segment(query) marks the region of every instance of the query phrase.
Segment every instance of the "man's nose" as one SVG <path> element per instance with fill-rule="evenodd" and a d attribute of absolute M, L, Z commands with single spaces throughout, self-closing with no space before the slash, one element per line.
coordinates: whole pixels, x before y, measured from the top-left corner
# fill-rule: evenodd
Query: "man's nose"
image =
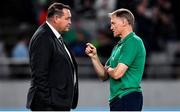
<path fill-rule="evenodd" d="M 71 25 L 71 19 L 69 22 L 69 25 Z"/>

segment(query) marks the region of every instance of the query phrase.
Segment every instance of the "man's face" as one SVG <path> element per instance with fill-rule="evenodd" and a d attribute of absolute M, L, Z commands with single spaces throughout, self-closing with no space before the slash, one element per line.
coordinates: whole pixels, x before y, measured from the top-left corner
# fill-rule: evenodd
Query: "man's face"
<path fill-rule="evenodd" d="M 113 33 L 114 37 L 119 37 L 121 35 L 124 25 L 123 19 L 120 18 L 115 16 L 116 15 L 112 15 L 111 18 L 111 29 Z"/>
<path fill-rule="evenodd" d="M 64 7 L 63 11 L 63 15 L 57 19 L 57 27 L 59 32 L 65 32 L 69 31 L 69 29 L 71 25 L 71 13 L 69 9 L 65 9 Z"/>

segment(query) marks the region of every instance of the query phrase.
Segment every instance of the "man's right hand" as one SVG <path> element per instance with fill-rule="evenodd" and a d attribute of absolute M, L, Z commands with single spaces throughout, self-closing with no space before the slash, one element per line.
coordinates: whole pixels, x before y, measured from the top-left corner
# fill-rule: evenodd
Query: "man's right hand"
<path fill-rule="evenodd" d="M 95 47 L 95 45 L 94 47 L 91 43 L 87 43 L 86 46 L 86 48 L 85 53 L 91 58 L 96 58 L 97 56 L 97 51 Z"/>
<path fill-rule="evenodd" d="M 92 62 L 96 72 L 97 72 L 98 75 L 100 79 L 104 81 L 105 80 L 109 77 L 108 76 L 106 72 L 105 74 L 106 71 L 104 67 L 101 63 L 97 55 L 97 51 L 95 47 L 95 45 L 94 47 L 91 43 L 87 43 L 86 46 L 87 46 L 85 52 L 91 59 Z"/>

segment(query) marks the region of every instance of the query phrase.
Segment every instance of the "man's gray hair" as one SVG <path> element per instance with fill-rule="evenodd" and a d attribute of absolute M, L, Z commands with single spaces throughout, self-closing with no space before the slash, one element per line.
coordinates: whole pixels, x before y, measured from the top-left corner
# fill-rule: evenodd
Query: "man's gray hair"
<path fill-rule="evenodd" d="M 134 26 L 135 18 L 131 11 L 127 9 L 124 8 L 118 9 L 114 11 L 113 12 L 108 14 L 110 18 L 111 17 L 115 15 L 116 17 L 125 18 L 133 28 Z"/>

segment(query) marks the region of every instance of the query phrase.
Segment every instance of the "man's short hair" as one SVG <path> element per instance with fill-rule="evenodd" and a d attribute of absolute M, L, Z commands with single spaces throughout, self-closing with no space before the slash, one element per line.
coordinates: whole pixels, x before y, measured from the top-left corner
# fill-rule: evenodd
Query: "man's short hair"
<path fill-rule="evenodd" d="M 49 6 L 48 10 L 48 14 L 47 17 L 50 18 L 55 15 L 57 15 L 62 16 L 63 14 L 63 10 L 64 8 L 67 9 L 71 10 L 70 6 L 62 4 L 63 3 L 53 3 L 53 4 Z"/>
<path fill-rule="evenodd" d="M 131 11 L 127 9 L 122 8 L 120 9 L 113 11 L 115 12 L 109 13 L 109 15 L 110 17 L 115 15 L 116 17 L 125 18 L 133 28 L 134 26 L 135 19 L 134 16 Z"/>

